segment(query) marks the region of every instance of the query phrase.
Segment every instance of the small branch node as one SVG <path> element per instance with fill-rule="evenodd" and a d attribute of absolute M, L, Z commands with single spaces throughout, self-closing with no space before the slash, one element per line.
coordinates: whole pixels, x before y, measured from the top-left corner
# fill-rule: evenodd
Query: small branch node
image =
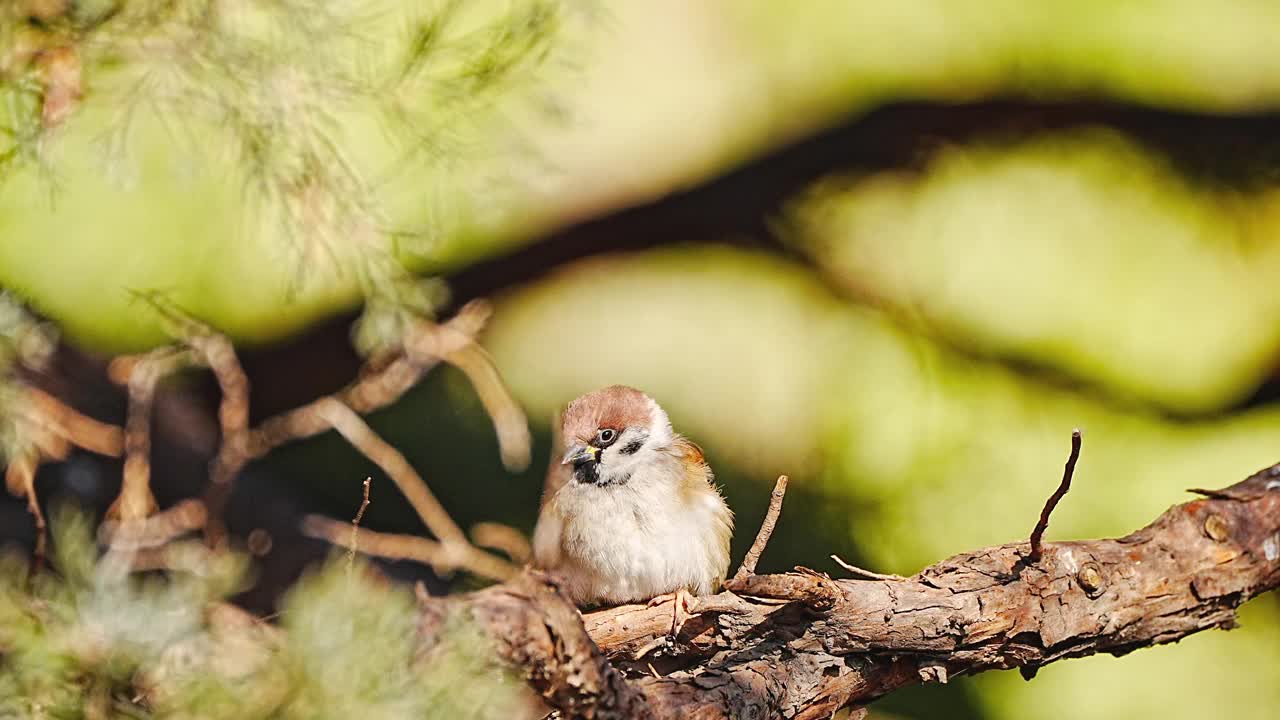
<path fill-rule="evenodd" d="M 1030 537 L 1030 552 L 1028 558 L 1029 562 L 1036 562 L 1040 559 L 1042 552 L 1042 537 L 1049 524 L 1050 516 L 1060 501 L 1069 491 L 1076 464 L 1079 457 L 1082 440 L 1081 430 L 1077 428 L 1073 430 L 1071 438 L 1071 449 L 1069 457 L 1065 464 L 1063 476 L 1059 486 L 1046 502 L 1041 512 L 1039 520 Z"/>
<path fill-rule="evenodd" d="M 363 483 L 363 488 L 362 499 L 357 511 L 351 523 L 351 528 L 350 543 L 348 548 L 347 561 L 348 575 L 353 571 L 355 558 L 358 545 L 358 535 L 360 523 L 370 502 L 371 477 L 366 477 Z"/>

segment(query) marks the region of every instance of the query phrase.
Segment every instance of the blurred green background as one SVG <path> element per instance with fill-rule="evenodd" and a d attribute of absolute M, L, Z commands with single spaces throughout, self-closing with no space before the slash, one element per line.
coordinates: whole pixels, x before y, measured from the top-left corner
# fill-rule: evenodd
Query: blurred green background
<path fill-rule="evenodd" d="M 1147 522 L 1194 486 L 1224 486 L 1280 459 L 1280 142 L 1280 57 L 1273 48 L 1280 6 L 1261 0 L 1139 2 L 648 2 L 543 3 L 555 12 L 553 24 L 510 23 L 492 51 L 539 39 L 539 61 L 473 103 L 430 84 L 414 88 L 407 123 L 438 122 L 420 145 L 387 128 L 376 93 L 325 94 L 324 72 L 377 66 L 415 42 L 411 17 L 430 17 L 449 3 L 342 2 L 361 34 L 318 33 L 274 49 L 273 65 L 247 69 L 229 85 L 262 120 L 242 126 L 187 106 L 194 76 L 164 74 L 168 56 L 139 50 L 96 66 L 85 51 L 84 97 L 68 120 L 44 134 L 30 162 L 7 165 L 0 179 L 0 283 L 59 324 L 72 344 L 102 354 L 160 343 L 162 331 L 130 291 L 156 289 L 262 355 L 379 296 L 385 256 L 419 273 L 453 279 L 457 299 L 485 293 L 498 307 L 484 340 L 541 439 L 532 470 L 513 478 L 500 468 L 489 424 L 461 375 L 442 370 L 373 423 L 410 457 L 460 520 L 533 525 L 551 413 L 581 392 L 619 381 L 645 389 L 665 406 L 678 429 L 704 445 L 738 517 L 737 553 L 750 542 L 776 474 L 792 475 L 792 491 L 765 569 L 800 563 L 835 573 L 832 551 L 884 572 L 909 573 L 955 552 L 1025 537 L 1060 473 L 1073 426 L 1086 432 L 1075 486 L 1054 516 L 1050 539 L 1119 536 Z M 993 718 L 1272 718 L 1280 704 L 1280 603 L 1268 596 L 1244 607 L 1240 631 L 1197 635 L 1174 647 L 1052 664 L 1028 684 L 1015 673 L 990 674 L 899 694 L 882 705 L 901 716 Z M 348 195 L 377 206 L 374 240 L 339 222 L 321 229 L 278 222 L 280 198 L 246 180 L 245 126 L 268 134 L 269 164 L 310 156 L 292 146 L 318 117 L 360 186 Z M 282 484 L 343 517 L 369 464 L 331 436 L 287 448 L 266 463 Z M 478 26 L 536 4 L 492 1 L 471 6 L 453 35 L 460 43 Z M 409 510 L 388 502 L 370 507 L 373 527 L 418 530 Z M 251 40 L 262 28 L 252 16 L 234 31 Z M 466 54 L 437 66 L 460 77 Z M 259 374 L 255 392 L 287 379 Z"/>

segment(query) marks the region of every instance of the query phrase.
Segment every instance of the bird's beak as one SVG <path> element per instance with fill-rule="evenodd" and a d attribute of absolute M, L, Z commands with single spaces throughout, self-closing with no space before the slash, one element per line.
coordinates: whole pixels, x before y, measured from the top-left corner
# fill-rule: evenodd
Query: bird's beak
<path fill-rule="evenodd" d="M 571 446 L 564 455 L 561 463 L 565 465 L 572 464 L 577 464 L 588 460 L 592 461 L 597 460 L 600 450 L 594 446 L 580 443 Z"/>

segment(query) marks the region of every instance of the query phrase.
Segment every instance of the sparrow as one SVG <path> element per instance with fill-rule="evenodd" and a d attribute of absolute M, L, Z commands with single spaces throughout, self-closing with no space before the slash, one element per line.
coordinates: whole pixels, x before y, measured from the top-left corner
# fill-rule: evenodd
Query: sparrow
<path fill-rule="evenodd" d="M 560 445 L 568 447 L 549 476 L 533 538 L 534 565 L 556 577 L 572 601 L 579 606 L 649 601 L 651 606 L 674 601 L 673 636 L 696 607 L 695 596 L 715 593 L 726 577 L 734 516 L 713 481 L 713 474 L 698 446 L 673 431 L 667 413 L 651 398 L 635 388 L 614 385 L 581 396 L 568 405 L 562 416 Z"/>

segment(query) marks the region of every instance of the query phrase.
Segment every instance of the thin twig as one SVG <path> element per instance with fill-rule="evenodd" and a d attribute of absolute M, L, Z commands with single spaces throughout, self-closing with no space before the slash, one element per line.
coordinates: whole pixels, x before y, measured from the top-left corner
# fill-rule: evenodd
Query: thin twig
<path fill-rule="evenodd" d="M 162 348 L 128 362 L 128 406 L 124 438 L 125 459 L 121 491 L 108 511 L 108 516 L 125 522 L 143 519 L 156 510 L 156 503 L 150 489 L 150 460 L 152 411 L 157 384 L 162 377 L 189 362 L 189 353 L 171 348 Z"/>
<path fill-rule="evenodd" d="M 472 526 L 470 534 L 474 545 L 484 548 L 499 551 L 507 555 L 516 564 L 524 564 L 530 560 L 532 553 L 529 539 L 521 532 L 510 526 L 494 522 L 481 522 Z"/>
<path fill-rule="evenodd" d="M 211 547 L 218 547 L 225 538 L 226 532 L 223 517 L 233 481 L 250 458 L 249 449 L 249 381 L 237 357 L 232 343 L 225 337 L 211 332 L 209 334 L 188 338 L 188 343 L 197 353 L 203 363 L 212 371 L 219 386 L 221 398 L 218 411 L 220 434 L 218 450 L 210 465 L 210 484 L 205 494 L 206 502 L 210 510 L 210 520 L 205 526 L 206 543 Z"/>
<path fill-rule="evenodd" d="M 207 519 L 207 510 L 201 500 L 187 499 L 139 521 L 123 522 L 108 519 L 103 522 L 98 531 L 99 543 L 124 550 L 136 550 L 162 547 L 185 533 L 202 529 Z"/>
<path fill-rule="evenodd" d="M 837 555 L 833 554 L 829 557 L 841 567 L 853 575 L 869 579 L 893 581 L 901 581 L 907 579 L 899 575 L 878 573 L 860 568 L 845 561 Z"/>
<path fill-rule="evenodd" d="M 787 475 L 780 475 L 771 494 L 769 506 L 755 539 L 745 556 L 740 567 L 734 577 L 736 581 L 754 574 L 758 561 L 770 538 L 780 513 L 788 482 Z"/>
<path fill-rule="evenodd" d="M 227 484 L 243 465 L 246 452 L 249 412 L 249 382 L 229 340 L 223 336 L 215 334 L 191 340 L 190 344 L 200 357 L 201 361 L 211 369 L 219 386 L 221 397 L 218 416 L 221 433 L 220 447 L 212 465 L 211 481 L 216 484 Z"/>
<path fill-rule="evenodd" d="M 406 336 L 402 356 L 369 364 L 356 381 L 335 395 L 326 396 L 249 427 L 249 383 L 229 340 L 168 304 L 151 298 L 152 302 L 204 364 L 212 368 L 222 393 L 219 415 L 222 439 L 211 469 L 211 482 L 204 498 L 210 514 L 206 527 L 206 543 L 217 547 L 226 535 L 221 518 L 235 477 L 248 462 L 262 457 L 281 444 L 336 429 L 343 433 L 343 426 L 368 443 L 371 436 L 380 457 L 393 463 L 398 472 L 391 474 L 425 522 L 430 515 L 428 526 L 451 549 L 466 537 L 452 522 L 425 489 L 425 483 L 415 489 L 402 456 L 373 435 L 356 413 L 370 412 L 395 401 L 443 358 L 466 371 L 496 425 L 504 459 L 512 467 L 528 456 L 528 425 L 474 338 L 492 313 L 489 304 L 480 300 L 469 303 L 447 322 L 440 325 L 423 319 Z"/>
<path fill-rule="evenodd" d="M 250 460 L 260 458 L 279 446 L 291 441 L 313 436 L 328 431 L 332 427 L 316 413 L 319 405 L 330 399 L 335 399 L 360 414 L 367 414 L 393 403 L 418 382 L 424 374 L 440 362 L 441 358 L 418 353 L 412 358 L 400 356 L 376 370 L 364 369 L 354 382 L 334 395 L 324 397 L 264 420 L 251 430 L 247 451 Z M 453 331 L 450 336 L 474 340 L 491 314 L 490 306 L 484 301 L 471 301 L 452 318 L 439 326 Z"/>
<path fill-rule="evenodd" d="M 123 432 L 119 427 L 93 419 L 72 408 L 57 398 L 36 387 L 25 387 L 24 413 L 30 421 L 83 449 L 102 455 L 118 457 L 123 451 Z"/>
<path fill-rule="evenodd" d="M 423 479 L 401 453 L 377 435 L 358 414 L 336 400 L 329 398 L 318 403 L 317 412 L 354 447 L 380 467 L 397 486 L 439 543 L 428 546 L 410 543 L 417 548 L 432 547 L 416 556 L 403 556 L 429 563 L 442 573 L 461 567 L 483 577 L 498 579 L 509 576 L 515 569 L 510 564 L 473 546 L 465 534 L 435 497 Z M 387 556 L 376 549 L 361 549 L 371 554 Z M 406 538 L 413 536 L 388 536 Z M 367 530 L 365 536 L 373 535 Z"/>
<path fill-rule="evenodd" d="M 399 358 L 375 373 L 364 374 L 345 389 L 331 396 L 326 396 L 264 420 L 250 431 L 247 453 L 250 459 L 260 458 L 285 443 L 321 434 L 332 428 L 315 413 L 318 403 L 330 398 L 336 399 L 359 413 L 368 413 L 393 403 L 418 381 L 426 370 L 413 365 L 403 358 Z"/>
<path fill-rule="evenodd" d="M 523 410 L 511 395 L 490 356 L 474 339 L 482 322 L 440 324 L 421 320 L 408 330 L 404 339 L 404 348 L 408 359 L 418 365 L 443 359 L 463 372 L 471 383 L 494 425 L 504 466 L 515 473 L 528 467 L 531 455 L 531 444 L 528 423 Z M 472 306 L 472 313 L 486 319 L 490 308 L 487 303 Z"/>
<path fill-rule="evenodd" d="M 490 356 L 481 346 L 471 341 L 456 349 L 444 352 L 441 356 L 449 363 L 463 372 L 471 383 L 494 426 L 498 441 L 501 458 L 505 467 L 512 472 L 520 472 L 528 467 L 531 457 L 531 443 L 527 419 L 520 406 L 511 395 Z M 443 326 L 432 326 L 437 329 Z"/>
<path fill-rule="evenodd" d="M 435 537 L 443 543 L 464 545 L 469 543 L 462 529 L 456 524 L 436 498 L 422 478 L 400 452 L 381 438 L 358 414 L 336 400 L 328 398 L 321 401 L 316 412 L 358 450 L 380 467 L 397 486 Z"/>
<path fill-rule="evenodd" d="M 1069 490 L 1081 447 L 1082 439 L 1081 429 L 1074 429 L 1071 438 L 1071 451 L 1065 466 L 1061 483 L 1045 504 L 1041 512 L 1039 520 L 1032 532 L 1030 539 L 1030 553 L 1027 558 L 1031 562 L 1037 562 L 1041 556 L 1041 543 L 1043 535 L 1048 526 L 1051 514 L 1061 500 Z"/>
<path fill-rule="evenodd" d="M 6 469 L 6 485 L 12 494 L 26 499 L 36 530 L 30 577 L 39 573 L 44 566 L 47 543 L 47 526 L 34 485 L 35 473 L 42 462 L 65 460 L 73 445 L 104 455 L 117 456 L 122 453 L 123 435 L 122 429 L 85 416 L 39 388 L 25 386 L 20 388 L 20 398 L 14 418 L 23 428 L 21 435 L 28 440 L 27 448 L 16 453 Z"/>
<path fill-rule="evenodd" d="M 358 543 L 358 539 L 359 525 L 370 502 L 371 477 L 366 477 L 363 483 L 363 492 L 362 499 L 356 514 L 351 522 L 350 543 L 348 547 L 347 563 L 348 575 L 352 574 Z"/>
<path fill-rule="evenodd" d="M 39 456 L 34 453 L 26 453 L 20 456 L 11 458 L 6 469 L 6 484 L 11 493 L 25 495 L 28 509 L 33 518 L 36 532 L 31 566 L 27 577 L 33 577 L 41 571 L 45 562 L 47 539 L 47 530 L 45 518 L 39 504 L 34 484 L 35 473 L 39 463 Z"/>
<path fill-rule="evenodd" d="M 465 569 L 479 577 L 500 581 L 508 580 L 518 574 L 518 569 L 504 560 L 469 545 L 452 548 L 429 538 L 412 535 L 382 533 L 366 529 L 360 531 L 360 545 L 356 550 L 362 554 L 392 560 L 408 560 L 430 566 L 438 570 Z M 308 515 L 303 518 L 301 529 L 305 535 L 350 549 L 350 523 L 316 515 Z"/>

